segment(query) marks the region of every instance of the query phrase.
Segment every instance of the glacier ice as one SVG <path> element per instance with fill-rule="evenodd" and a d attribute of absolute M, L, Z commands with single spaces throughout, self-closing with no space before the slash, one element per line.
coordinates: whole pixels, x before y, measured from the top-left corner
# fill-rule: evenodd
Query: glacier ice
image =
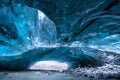
<path fill-rule="evenodd" d="M 93 66 L 94 67 L 99 70 L 98 71 L 92 73 L 92 74 L 103 73 L 107 74 L 106 73 L 100 71 L 105 69 L 109 74 L 109 66 L 112 66 L 113 69 L 117 66 L 116 70 L 120 71 L 120 40 L 120 11 L 119 13 L 120 7 L 120 1 L 118 0 L 93 0 L 79 0 L 64 0 L 66 1 L 59 0 L 53 1 L 55 0 L 0 0 L 0 56 L 0 69 L 11 70 L 25 70 L 31 68 L 35 64 L 39 63 L 39 61 L 56 61 L 62 63 L 66 62 L 65 63 L 69 64 L 68 68 L 70 68 L 81 67 L 77 69 L 76 68 L 75 72 L 83 71 L 83 73 L 90 71 L 94 70 Z M 93 67 L 87 70 L 85 69 L 87 68 L 80 68 L 82 67 Z"/>
<path fill-rule="evenodd" d="M 40 11 L 36 9 L 31 8 L 21 4 L 12 4 L 14 5 L 2 7 L 0 10 L 0 17 L 2 20 L 0 22 L 0 29 L 1 33 L 0 35 L 1 41 L 0 39 L 1 45 L 0 49 L 1 51 L 1 55 L 9 55 L 18 54 L 24 52 L 29 49 L 38 45 L 45 44 L 49 44 L 56 41 L 55 40 L 57 34 L 56 30 L 55 25 L 49 18 L 45 17 L 45 14 L 44 14 Z"/>

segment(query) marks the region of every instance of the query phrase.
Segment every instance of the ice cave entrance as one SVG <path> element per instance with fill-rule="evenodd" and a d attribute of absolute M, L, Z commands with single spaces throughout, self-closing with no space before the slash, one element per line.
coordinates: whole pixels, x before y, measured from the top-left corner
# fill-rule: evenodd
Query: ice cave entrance
<path fill-rule="evenodd" d="M 40 61 L 38 62 L 37 62 L 29 68 L 31 69 L 29 70 L 48 70 L 61 71 L 69 69 L 68 68 L 68 64 L 64 62 L 64 63 L 56 61 Z"/>

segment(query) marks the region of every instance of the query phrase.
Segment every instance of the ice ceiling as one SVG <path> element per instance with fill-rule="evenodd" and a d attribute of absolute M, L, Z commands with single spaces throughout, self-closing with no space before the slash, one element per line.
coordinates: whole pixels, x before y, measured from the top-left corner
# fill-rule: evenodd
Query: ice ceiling
<path fill-rule="evenodd" d="M 24 70 L 29 68 L 30 66 L 39 61 L 47 61 L 51 60 L 68 63 L 70 67 L 75 67 L 79 66 L 83 67 L 87 66 L 88 67 L 92 67 L 106 65 L 104 64 L 120 65 L 120 11 L 120 1 L 118 0 L 63 0 L 9 0 L 0 0 L 0 55 L 0 69 L 15 70 Z"/>

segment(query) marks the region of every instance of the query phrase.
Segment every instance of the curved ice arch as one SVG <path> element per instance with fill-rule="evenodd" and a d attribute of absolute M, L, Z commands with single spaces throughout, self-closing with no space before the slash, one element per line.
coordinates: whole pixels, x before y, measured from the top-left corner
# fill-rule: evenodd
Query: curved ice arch
<path fill-rule="evenodd" d="M 0 55 L 2 56 L 11 55 L 15 55 L 20 54 L 32 48 L 34 48 L 38 46 L 40 46 L 44 44 L 50 44 L 54 42 L 55 42 L 56 37 L 57 33 L 55 25 L 46 15 L 39 10 L 32 8 L 22 4 L 11 4 L 13 5 L 8 5 L 1 8 L 0 11 L 0 17 L 2 20 L 0 22 Z"/>
<path fill-rule="evenodd" d="M 110 2 L 109 0 L 100 1 L 96 0 L 94 4 L 92 3 L 89 4 L 89 6 L 83 7 L 84 5 L 86 5 L 86 3 L 88 3 L 88 1 L 83 1 L 82 3 L 81 0 L 75 0 L 73 1 L 73 0 L 70 1 L 74 2 L 75 5 L 78 2 L 76 9 L 74 11 L 72 11 L 72 14 L 69 14 L 69 12 L 71 12 L 70 10 L 73 10 L 73 9 L 71 9 L 71 6 L 73 6 L 73 5 L 67 5 L 68 4 L 70 3 L 66 1 L 63 5 L 63 1 L 60 0 L 58 0 L 58 2 L 52 1 L 42 1 L 42 0 L 38 0 L 38 3 L 33 0 L 33 1 L 29 0 L 28 1 L 24 0 L 23 3 L 27 4 L 28 5 L 32 7 L 34 7 L 39 9 L 46 13 L 57 24 L 57 27 L 55 27 L 60 29 L 57 29 L 59 32 L 61 36 L 59 36 L 61 39 L 60 40 L 62 40 L 63 39 L 63 42 L 68 42 L 72 40 L 73 42 L 77 40 L 77 41 L 82 41 L 82 44 L 79 42 L 80 44 L 78 46 L 81 46 L 82 45 L 83 48 L 79 47 L 75 48 L 75 46 L 73 47 L 74 44 L 73 45 L 65 45 L 67 47 L 63 48 L 58 47 L 59 48 L 52 52 L 51 51 L 47 53 L 52 53 L 48 55 L 46 53 L 45 54 L 37 54 L 40 53 L 41 51 L 45 49 L 39 49 L 28 50 L 28 52 L 23 52 L 24 54 L 21 55 L 21 56 L 9 56 L 9 57 L 7 56 L 8 59 L 6 60 L 6 56 L 2 58 L 0 58 L 1 60 L 2 61 L 3 58 L 5 59 L 5 63 L 7 63 L 7 60 L 8 62 L 17 61 L 20 60 L 21 63 L 18 65 L 22 64 L 27 66 L 29 62 L 31 62 L 31 58 L 32 58 L 34 61 L 36 58 L 40 58 L 41 56 L 42 55 L 42 58 L 46 60 L 46 59 L 54 59 L 57 60 L 59 59 L 63 61 L 68 61 L 70 62 L 73 61 L 73 63 L 76 62 L 79 64 L 85 64 L 85 65 L 88 64 L 89 65 L 89 63 L 88 62 L 93 62 L 94 63 L 94 61 L 98 60 L 98 63 L 102 61 L 99 61 L 98 59 L 100 59 L 101 58 L 104 61 L 106 60 L 108 63 L 111 63 L 112 60 L 116 58 L 116 54 L 114 54 L 114 53 L 116 50 L 112 50 L 112 52 L 107 52 L 104 48 L 106 48 L 106 45 L 113 46 L 113 44 L 114 44 L 114 47 L 118 46 L 118 49 L 116 48 L 117 50 L 119 50 L 119 29 L 120 29 L 120 27 L 119 27 L 119 16 L 117 16 L 120 13 L 118 11 L 119 10 L 119 1 L 118 0 L 111 0 Z M 27 39 L 24 37 L 25 39 L 23 39 L 23 48 L 22 48 L 23 50 L 20 51 L 24 51 L 24 49 L 27 49 L 25 46 L 29 45 L 30 43 L 26 43 L 30 41 L 25 41 L 31 39 L 29 37 Z M 11 35 L 9 36 L 9 34 L 6 35 L 4 35 L 5 37 L 9 38 L 8 40 L 13 38 L 16 39 L 17 35 L 14 36 Z M 11 49 L 11 47 L 7 49 L 11 49 L 11 51 L 9 50 L 5 52 L 8 52 L 9 51 L 13 53 L 14 52 L 13 49 Z M 14 28 L 11 28 L 9 32 L 14 32 Z M 12 66 L 9 69 L 13 69 L 14 65 L 11 64 L 8 64 Z M 3 35 L 3 33 L 5 33 L 6 34 L 6 31 L 3 29 L 3 27 L 1 28 L 1 30 L 4 30 L 4 32 L 3 33 L 1 33 Z M 48 8 L 48 5 L 51 5 L 52 2 L 52 7 Z M 26 60 L 26 62 L 24 63 L 22 62 L 22 60 Z M 44 2 L 46 2 L 48 5 L 44 5 Z M 19 22 L 23 25 L 22 21 L 24 22 L 23 20 Z M 7 44 L 2 41 L 1 41 L 2 44 Z M 34 56 L 34 58 L 33 57 L 31 57 L 32 54 L 37 56 Z M 71 16 L 67 17 L 67 14 L 69 14 Z M 119 54 L 117 55 L 117 58 L 119 58 Z M 22 69 L 24 68 L 24 66 L 21 66 Z M 114 3 L 115 4 L 109 7 L 112 4 Z M 118 35 L 115 38 L 114 35 Z M 72 48 L 70 49 L 70 46 L 73 47 L 73 49 Z M 43 57 L 46 54 L 48 56 Z M 65 8 L 66 4 L 68 7 Z M 4 69 L 4 66 L 6 67 L 7 65 L 5 65 L 3 66 Z M 116 45 L 116 42 L 118 42 L 118 44 Z M 89 0 L 90 3 L 92 0 Z M 9 30 L 9 28 L 6 29 L 6 30 Z M 87 60 L 87 62 L 84 61 L 84 60 Z M 3 63 L 4 64 L 4 61 L 0 63 Z M 92 22 L 92 24 L 88 24 Z M 68 38 L 72 36 L 72 38 Z M 83 43 L 84 43 L 84 47 L 83 47 Z M 36 48 L 36 44 L 34 48 Z M 110 62 L 108 58 L 110 58 Z M 19 67 L 19 66 L 17 66 L 15 68 Z M 61 57 L 57 56 L 60 55 Z M 13 34 L 16 34 L 16 33 L 13 33 Z M 114 43 L 114 40 L 115 40 L 115 43 Z M 18 49 L 21 49 L 21 48 L 18 48 Z M 35 32 L 33 31 L 33 33 Z M 66 38 L 64 39 L 64 37 Z M 111 49 L 113 49 L 113 47 Z M 54 47 L 53 49 L 55 49 Z M 15 51 L 16 49 L 14 49 Z M 106 54 L 104 55 L 104 53 Z M 28 56 L 27 54 L 29 54 Z M 64 56 L 62 56 L 63 54 Z M 107 59 L 106 57 L 108 57 Z M 117 61 L 119 61 L 119 59 Z M 73 19 L 74 16 L 74 19 Z M 7 42 L 10 43 L 10 42 Z M 107 47 L 110 48 L 110 47 Z M 107 50 L 110 51 L 110 50 Z M 82 59 L 81 59 L 82 56 Z M 46 43 L 46 41 L 45 42 Z"/>

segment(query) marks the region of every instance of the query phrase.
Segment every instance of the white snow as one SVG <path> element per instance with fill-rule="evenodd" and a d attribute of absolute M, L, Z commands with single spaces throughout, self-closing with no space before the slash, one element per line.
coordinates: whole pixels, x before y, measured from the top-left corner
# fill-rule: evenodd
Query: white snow
<path fill-rule="evenodd" d="M 63 63 L 55 61 L 40 61 L 34 64 L 34 65 L 30 67 L 30 69 L 35 70 L 52 70 L 61 71 L 69 69 L 68 68 L 68 64 L 67 63 Z"/>

